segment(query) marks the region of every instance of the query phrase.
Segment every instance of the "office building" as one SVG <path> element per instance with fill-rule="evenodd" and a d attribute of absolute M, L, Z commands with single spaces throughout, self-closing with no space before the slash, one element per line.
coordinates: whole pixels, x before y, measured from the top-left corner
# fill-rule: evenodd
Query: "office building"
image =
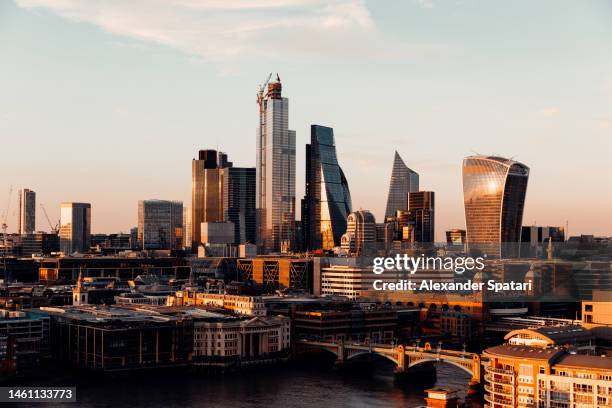
<path fill-rule="evenodd" d="M 21 236 L 21 256 L 26 257 L 30 257 L 33 255 L 48 255 L 54 252 L 60 252 L 60 240 L 58 235 L 54 233 L 35 232 L 27 234 Z"/>
<path fill-rule="evenodd" d="M 408 202 L 409 222 L 413 227 L 413 242 L 422 243 L 433 243 L 435 235 L 435 197 L 434 192 L 429 191 L 408 192 Z"/>
<path fill-rule="evenodd" d="M 192 215 L 191 219 L 192 231 L 191 235 L 192 241 L 192 250 L 196 250 L 201 241 L 201 234 L 200 230 L 202 222 L 220 222 L 224 220 L 223 203 L 223 186 L 222 169 L 226 167 L 231 167 L 232 163 L 227 161 L 227 154 L 213 150 L 200 150 L 198 154 L 198 159 L 192 159 Z"/>
<path fill-rule="evenodd" d="M 36 228 L 35 218 L 36 210 L 36 194 L 34 191 L 27 189 L 19 190 L 19 203 L 18 234 L 30 234 L 34 232 Z"/>
<path fill-rule="evenodd" d="M 13 362 L 8 362 L 13 365 L 17 372 L 30 368 L 38 368 L 41 357 L 45 357 L 49 351 L 49 317 L 42 313 L 35 311 L 11 311 L 0 308 L 0 345 L 4 344 L 8 348 L 13 348 L 13 350 L 6 350 L 8 354 L 13 356 Z"/>
<path fill-rule="evenodd" d="M 260 257 L 252 259 L 237 259 L 237 268 L 242 282 L 253 282 L 260 286 L 265 293 L 273 293 L 278 290 L 287 290 L 305 292 L 312 291 L 313 279 L 313 263 L 312 259 L 280 257 Z"/>
<path fill-rule="evenodd" d="M 222 186 L 223 220 L 233 223 L 235 230 L 233 242 L 238 243 L 250 243 L 255 244 L 256 240 L 256 168 L 227 167 L 222 170 Z"/>
<path fill-rule="evenodd" d="M 61 204 L 60 223 L 60 229 L 59 233 L 60 239 L 60 251 L 66 254 L 71 254 L 77 252 L 83 253 L 89 250 L 91 245 L 91 205 L 87 203 L 66 202 Z"/>
<path fill-rule="evenodd" d="M 529 173 L 529 168 L 523 164 L 512 160 L 494 156 L 471 156 L 463 159 L 463 185 L 468 249 L 474 251 L 483 252 L 490 256 L 516 256 L 521 236 L 522 219 Z"/>
<path fill-rule="evenodd" d="M 393 166 L 391 177 L 385 214 L 385 218 L 394 216 L 397 210 L 404 210 L 408 208 L 407 201 L 408 193 L 419 191 L 419 174 L 407 167 L 397 151 L 395 151 Z"/>
<path fill-rule="evenodd" d="M 239 315 L 254 316 L 266 316 L 266 309 L 262 296 L 254 296 L 234 295 L 214 293 L 202 292 L 188 289 L 184 289 L 173 294 L 167 297 L 167 306 L 205 306 L 225 309 Z"/>
<path fill-rule="evenodd" d="M 211 244 L 234 244 L 235 232 L 234 224 L 231 222 L 205 222 L 200 226 L 202 243 L 204 245 Z"/>
<path fill-rule="evenodd" d="M 191 251 L 192 246 L 192 221 L 191 223 L 192 217 L 192 212 L 190 207 L 184 207 L 183 210 L 183 244 L 182 242 L 183 249 Z"/>
<path fill-rule="evenodd" d="M 352 204 L 347 180 L 338 162 L 332 128 L 318 125 L 311 125 L 311 143 L 306 145 L 306 170 L 305 195 L 302 206 L 302 227 L 303 245 L 305 249 L 310 250 L 322 249 L 329 250 L 340 245 L 341 237 L 346 230 L 347 217 L 352 210 Z"/>
<path fill-rule="evenodd" d="M 358 255 L 365 255 L 372 252 L 376 249 L 377 235 L 377 224 L 374 216 L 369 210 L 359 210 L 349 214 L 347 218 L 347 226 L 346 233 L 342 235 L 341 242 L 342 249 L 351 254 Z"/>
<path fill-rule="evenodd" d="M 557 227 L 553 226 L 523 226 L 521 230 L 521 250 L 520 255 L 523 257 L 541 257 L 548 253 L 549 243 L 553 246 L 549 249 L 554 250 L 561 243 L 565 241 L 565 228 L 562 226 Z"/>
<path fill-rule="evenodd" d="M 466 231 L 463 229 L 452 229 L 446 231 L 446 241 L 447 245 L 464 245 L 466 240 Z"/>
<path fill-rule="evenodd" d="M 138 240 L 140 248 L 146 250 L 165 249 L 163 250 L 180 249 L 182 246 L 183 235 L 182 233 L 183 223 L 182 219 L 183 213 L 183 205 L 181 201 L 172 201 L 152 199 L 139 201 L 138 214 Z"/>
<path fill-rule="evenodd" d="M 267 84 L 267 88 L 260 88 L 257 97 L 259 108 L 259 123 L 257 133 L 257 177 L 256 190 L 257 200 L 256 204 L 257 212 L 257 244 L 264 253 L 275 252 L 286 252 L 291 251 L 295 237 L 295 170 L 296 136 L 294 131 L 288 129 L 289 113 L 289 102 L 287 98 L 282 97 L 282 86 L 278 74 L 276 81 Z"/>

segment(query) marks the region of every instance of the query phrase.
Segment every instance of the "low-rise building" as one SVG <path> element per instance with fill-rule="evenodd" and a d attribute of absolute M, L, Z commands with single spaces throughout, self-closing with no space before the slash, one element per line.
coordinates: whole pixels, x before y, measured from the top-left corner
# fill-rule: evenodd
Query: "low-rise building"
<path fill-rule="evenodd" d="M 253 316 L 266 316 L 266 308 L 263 300 L 261 296 L 252 296 L 234 295 L 202 292 L 186 289 L 185 290 L 177 291 L 174 295 L 168 296 L 167 303 L 168 306 L 210 306 L 225 309 L 240 315 Z"/>
<path fill-rule="evenodd" d="M 13 365 L 17 371 L 37 366 L 41 357 L 45 356 L 49 350 L 49 318 L 44 314 L 36 312 L 11 311 L 0 309 L 0 342 L 1 354 L 0 359 L 5 359 L 9 358 L 13 361 L 0 362 L 0 365 Z"/>

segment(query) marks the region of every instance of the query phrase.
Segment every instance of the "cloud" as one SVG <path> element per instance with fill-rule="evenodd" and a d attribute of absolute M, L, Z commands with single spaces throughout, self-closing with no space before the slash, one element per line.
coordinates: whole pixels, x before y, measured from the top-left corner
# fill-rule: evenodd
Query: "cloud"
<path fill-rule="evenodd" d="M 284 56 L 307 57 L 312 55 L 347 56 L 372 55 L 376 53 L 389 53 L 389 49 L 384 48 L 374 22 L 363 0 L 128 0 L 107 0 L 93 1 L 71 0 L 16 0 L 18 6 L 29 9 L 45 9 L 71 20 L 93 24 L 112 34 L 141 41 L 160 44 L 214 61 L 221 61 L 246 57 L 264 57 Z"/>
<path fill-rule="evenodd" d="M 537 113 L 540 115 L 549 117 L 557 115 L 560 112 L 558 108 L 554 107 L 547 107 L 549 108 L 544 108 L 538 111 Z"/>
<path fill-rule="evenodd" d="M 423 8 L 433 8 L 434 6 L 433 0 L 415 0 L 417 5 Z"/>

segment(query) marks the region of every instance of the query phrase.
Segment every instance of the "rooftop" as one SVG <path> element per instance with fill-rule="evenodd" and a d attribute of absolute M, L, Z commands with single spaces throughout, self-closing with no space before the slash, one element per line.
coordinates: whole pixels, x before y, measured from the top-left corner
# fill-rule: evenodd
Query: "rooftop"
<path fill-rule="evenodd" d="M 496 346 L 486 349 L 485 354 L 502 357 L 515 357 L 528 359 L 545 360 L 550 360 L 563 352 L 563 350 L 550 348 L 547 349 L 538 347 L 523 346 L 519 346 L 504 344 L 505 345 Z"/>
<path fill-rule="evenodd" d="M 564 355 L 556 362 L 555 367 L 559 368 L 563 367 L 584 368 L 596 368 L 608 370 L 612 370 L 612 357 L 596 356 L 587 355 L 569 354 Z"/>

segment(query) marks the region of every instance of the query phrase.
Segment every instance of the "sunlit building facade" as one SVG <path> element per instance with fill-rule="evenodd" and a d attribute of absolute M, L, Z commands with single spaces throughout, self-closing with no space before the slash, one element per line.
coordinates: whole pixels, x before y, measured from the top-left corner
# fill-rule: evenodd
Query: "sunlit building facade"
<path fill-rule="evenodd" d="M 267 84 L 267 89 L 261 89 L 258 94 L 259 116 L 259 123 L 257 131 L 257 181 L 256 185 L 257 231 L 257 243 L 263 253 L 281 252 L 291 251 L 295 238 L 295 170 L 296 136 L 294 131 L 288 129 L 289 109 L 289 100 L 281 96 L 282 86 L 278 75 L 275 81 Z"/>
<path fill-rule="evenodd" d="M 18 230 L 19 234 L 32 234 L 35 230 L 35 222 L 36 200 L 36 193 L 29 189 L 24 189 L 19 191 L 19 219 Z"/>
<path fill-rule="evenodd" d="M 60 229 L 59 233 L 60 239 L 60 251 L 66 254 L 71 254 L 77 252 L 83 253 L 89 250 L 91 243 L 91 205 L 87 203 L 66 202 L 61 204 L 60 217 Z"/>
<path fill-rule="evenodd" d="M 365 255 L 372 252 L 376 249 L 377 225 L 374 215 L 369 210 L 359 210 L 349 214 L 347 218 L 347 226 L 346 233 L 342 235 L 341 242 L 341 248 L 350 254 L 359 255 Z"/>
<path fill-rule="evenodd" d="M 518 251 L 518 243 L 520 243 L 523 212 L 529 173 L 529 168 L 523 164 L 512 160 L 494 156 L 471 156 L 464 159 L 463 164 L 463 181 L 464 201 L 467 233 L 466 238 L 469 249 L 480 251 L 492 256 L 511 256 Z"/>
<path fill-rule="evenodd" d="M 318 125 L 311 125 L 311 143 L 306 145 L 306 173 L 305 188 L 306 192 L 302 205 L 302 220 L 303 244 L 307 250 L 322 249 L 327 250 L 340 246 L 341 236 L 346 230 L 347 217 L 352 208 L 351 199 L 347 180 L 337 159 L 333 130 L 332 128 Z"/>
<path fill-rule="evenodd" d="M 385 214 L 385 218 L 395 216 L 397 210 L 406 210 L 408 206 L 407 198 L 409 192 L 415 192 L 419 190 L 419 174 L 407 167 L 397 151 L 395 151 L 393 166 L 391 177 L 387 202 Z"/>

